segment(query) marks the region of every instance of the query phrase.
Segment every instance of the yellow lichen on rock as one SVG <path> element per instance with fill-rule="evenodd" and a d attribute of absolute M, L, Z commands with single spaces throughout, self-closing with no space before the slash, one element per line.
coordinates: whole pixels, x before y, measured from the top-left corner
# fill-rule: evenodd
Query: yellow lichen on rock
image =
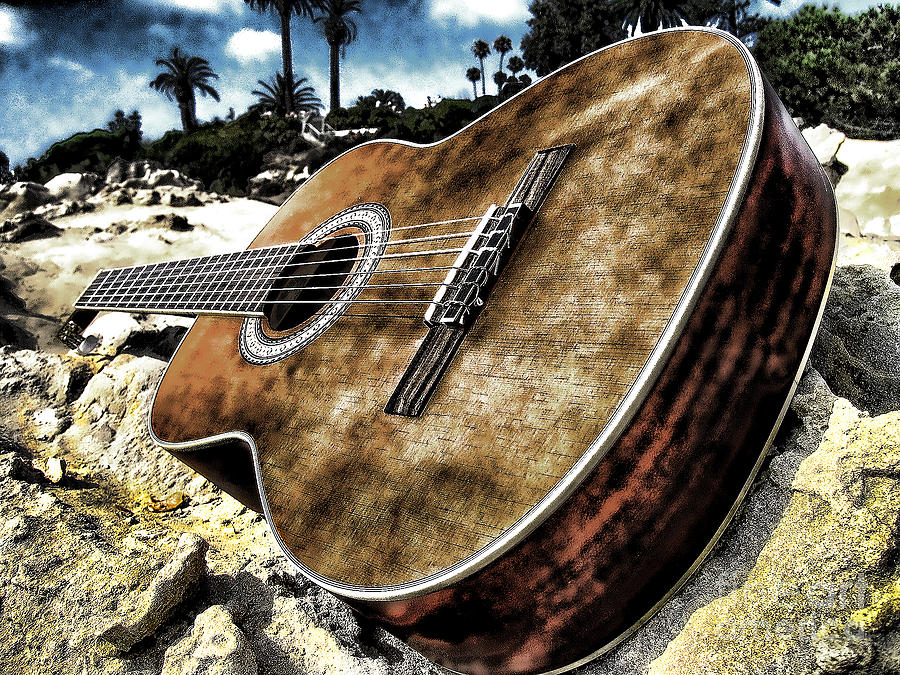
<path fill-rule="evenodd" d="M 807 653 L 818 634 L 889 626 L 897 609 L 896 595 L 880 589 L 896 588 L 884 561 L 895 545 L 895 526 L 900 510 L 900 411 L 869 418 L 842 399 L 836 400 L 828 431 L 818 449 L 802 462 L 792 486 L 794 493 L 779 523 L 741 588 L 694 612 L 683 630 L 651 665 L 650 674 L 746 674 L 764 672 L 801 650 Z"/>

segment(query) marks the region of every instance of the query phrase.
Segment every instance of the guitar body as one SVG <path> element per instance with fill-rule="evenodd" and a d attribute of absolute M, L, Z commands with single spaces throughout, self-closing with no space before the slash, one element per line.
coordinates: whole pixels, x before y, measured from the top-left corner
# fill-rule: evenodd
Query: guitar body
<path fill-rule="evenodd" d="M 430 147 L 378 141 L 358 146 L 322 168 L 290 198 L 254 240 L 251 248 L 301 241 L 327 222 L 364 242 L 367 217 L 393 242 L 469 231 L 491 205 L 505 202 L 536 151 L 573 145 L 552 188 L 420 416 L 389 414 L 384 409 L 428 330 L 421 320 L 426 304 L 355 305 L 366 315 L 343 315 L 299 350 L 291 351 L 292 338 L 306 327 L 275 332 L 261 319 L 203 316 L 189 330 L 159 385 L 149 420 L 156 441 L 250 506 L 264 511 L 280 546 L 304 573 L 434 661 L 464 673 L 530 673 L 568 669 L 612 647 L 649 616 L 701 561 L 728 522 L 762 462 L 805 362 L 829 285 L 836 247 L 835 208 L 830 186 L 810 150 L 743 46 L 716 30 L 662 31 L 612 45 L 541 80 L 454 136 Z M 378 272 L 359 298 L 431 301 L 438 284 L 456 255 L 376 259 Z M 404 251 L 444 249 L 446 240 L 412 242 Z M 248 347 L 252 324 L 266 337 L 252 350 Z M 334 216 L 359 212 L 343 229 Z"/>

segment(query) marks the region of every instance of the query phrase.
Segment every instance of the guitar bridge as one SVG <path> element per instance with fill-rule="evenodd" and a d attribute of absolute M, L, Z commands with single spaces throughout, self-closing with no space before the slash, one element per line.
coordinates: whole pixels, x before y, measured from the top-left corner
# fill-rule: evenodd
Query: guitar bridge
<path fill-rule="evenodd" d="M 385 413 L 409 416 L 421 416 L 437 384 L 487 300 L 503 269 L 513 254 L 533 217 L 549 193 L 574 145 L 566 145 L 539 151 L 533 158 L 504 206 L 492 205 L 484 215 L 452 267 L 425 314 L 424 321 L 429 330 L 386 405 Z"/>

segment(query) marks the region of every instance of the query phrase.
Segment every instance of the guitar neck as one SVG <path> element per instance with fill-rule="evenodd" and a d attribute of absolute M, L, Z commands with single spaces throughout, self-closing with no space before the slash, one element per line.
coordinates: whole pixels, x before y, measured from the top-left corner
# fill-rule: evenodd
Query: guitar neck
<path fill-rule="evenodd" d="M 261 316 L 263 302 L 279 272 L 298 251 L 298 245 L 284 245 L 147 265 L 101 270 L 75 303 L 76 309 L 186 315 L 221 314 L 244 316 Z"/>

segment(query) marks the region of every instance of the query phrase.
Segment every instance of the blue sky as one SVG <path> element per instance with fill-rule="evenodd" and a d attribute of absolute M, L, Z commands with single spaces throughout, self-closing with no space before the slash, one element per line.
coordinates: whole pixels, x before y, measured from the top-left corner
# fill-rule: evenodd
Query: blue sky
<path fill-rule="evenodd" d="M 278 15 L 251 11 L 242 0 L 95 0 L 91 2 L 68 1 L 15 7 L 0 2 L 0 147 L 15 164 L 44 151 L 51 143 L 78 131 L 104 126 L 117 108 L 141 111 L 145 138 L 154 138 L 180 125 L 177 106 L 147 86 L 158 70 L 153 62 L 177 45 L 190 54 L 206 57 L 221 78 L 216 84 L 222 102 L 198 98 L 198 117 L 202 120 L 226 115 L 230 106 L 240 115 L 255 98 L 250 92 L 281 67 Z M 491 41 L 501 33 L 511 37 L 516 53 L 528 19 L 527 0 L 362 0 L 364 13 L 357 16 L 359 39 L 349 46 L 342 64 L 341 96 L 344 106 L 376 87 L 398 90 L 410 105 L 422 106 L 427 96 L 471 96 L 471 85 L 464 77 L 466 68 L 478 64 L 468 49 L 476 37 Z M 292 30 L 295 75 L 308 77 L 322 100 L 328 101 L 328 49 L 317 25 L 295 17 Z M 846 11 L 857 11 L 873 3 L 862 0 L 843 0 L 838 3 Z M 781 8 L 772 12 L 783 16 L 796 10 L 802 0 L 784 0 Z M 492 54 L 485 66 L 489 74 L 497 69 L 496 57 Z"/>

